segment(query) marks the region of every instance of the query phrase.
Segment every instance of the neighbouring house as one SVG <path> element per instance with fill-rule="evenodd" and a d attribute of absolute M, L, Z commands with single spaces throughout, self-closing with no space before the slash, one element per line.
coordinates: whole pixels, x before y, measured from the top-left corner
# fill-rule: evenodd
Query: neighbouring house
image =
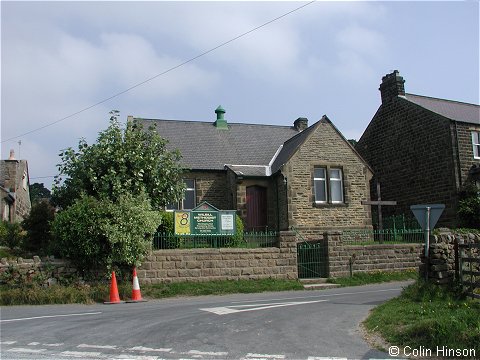
<path fill-rule="evenodd" d="M 480 109 L 478 105 L 405 93 L 404 80 L 397 70 L 383 77 L 379 90 L 381 94 L 381 104 L 355 148 L 372 167 L 375 173 L 374 180 L 380 181 L 382 198 L 397 201 L 398 207 L 386 207 L 384 211 L 388 216 L 389 212 L 410 213 L 409 205 L 417 204 L 440 203 L 446 206 L 438 225 L 455 226 L 459 191 L 466 181 L 474 181 L 480 186 Z"/>
<path fill-rule="evenodd" d="M 220 105 L 215 111 L 217 120 L 208 122 L 148 119 L 129 117 L 129 121 L 137 121 L 147 127 L 154 125 L 161 136 L 169 141 L 169 148 L 180 150 L 184 167 L 190 170 L 185 173 L 186 192 L 183 200 L 169 209 L 191 209 L 201 202 L 206 201 L 218 208 L 235 210 L 244 220 L 246 231 L 285 230 L 293 226 L 307 238 L 329 229 L 360 228 L 371 228 L 371 218 L 369 206 L 361 205 L 362 200 L 370 199 L 369 182 L 372 176 L 372 170 L 326 116 L 309 127 L 307 118 L 298 118 L 292 126 L 281 126 L 235 123 L 228 123 L 224 116 L 225 111 Z"/>
<path fill-rule="evenodd" d="M 9 160 L 0 160 L 0 203 L 1 219 L 10 223 L 21 222 L 30 212 L 31 206 L 29 190 L 29 180 L 28 165 L 26 160 L 15 160 L 14 150 L 11 150 Z"/>

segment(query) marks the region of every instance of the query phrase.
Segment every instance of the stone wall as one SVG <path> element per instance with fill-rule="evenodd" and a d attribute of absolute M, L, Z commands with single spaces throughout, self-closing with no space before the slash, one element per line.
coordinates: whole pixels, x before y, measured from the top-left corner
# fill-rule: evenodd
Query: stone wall
<path fill-rule="evenodd" d="M 389 271 L 417 270 L 421 261 L 420 257 L 422 252 L 423 244 L 391 244 L 361 245 L 348 245 L 343 243 L 341 234 L 338 230 L 324 233 L 324 241 L 327 241 L 329 264 L 329 277 L 342 277 L 350 275 L 350 265 L 353 273 L 364 272 Z"/>
<path fill-rule="evenodd" d="M 456 252 L 458 251 L 455 244 L 461 244 L 480 243 L 480 232 L 478 233 L 461 234 L 449 232 L 445 232 L 431 237 L 429 251 L 429 279 L 438 284 L 450 283 L 458 274 L 458 263 L 456 260 Z M 423 249 L 422 254 L 422 263 L 420 267 L 420 273 L 422 277 L 425 277 L 425 269 L 426 261 Z M 478 251 L 474 252 L 478 258 Z"/>
<path fill-rule="evenodd" d="M 42 278 L 46 278 L 47 284 L 52 284 L 62 277 L 74 274 L 77 270 L 71 266 L 68 261 L 51 257 L 41 258 L 34 255 L 32 259 L 17 258 L 13 259 L 2 258 L 0 261 L 0 277 L 7 271 L 10 269 L 14 269 L 27 279 L 32 278 L 38 275 L 42 275 Z"/>
<path fill-rule="evenodd" d="M 224 171 L 217 171 L 205 172 L 192 171 L 184 174 L 183 178 L 188 179 L 195 179 L 196 201 L 197 205 L 204 201 L 206 201 L 217 208 L 222 210 L 229 209 L 233 209 L 232 199 L 232 195 L 228 186 L 226 172 Z"/>
<path fill-rule="evenodd" d="M 295 227 L 302 235 L 313 228 L 321 230 L 320 235 L 326 230 L 348 228 L 366 228 L 371 227 L 371 221 L 370 206 L 362 205 L 360 201 L 370 199 L 369 181 L 372 175 L 367 165 L 330 122 L 327 118 L 323 118 L 301 146 L 286 164 L 283 171 L 288 183 L 288 215 L 289 225 Z M 313 174 L 315 167 L 331 167 L 343 169 L 344 202 L 339 204 L 332 203 L 320 204 L 315 203 Z"/>
<path fill-rule="evenodd" d="M 161 250 L 154 251 L 136 272 L 141 283 L 153 283 L 196 281 L 255 279 L 271 278 L 282 279 L 298 279 L 295 233 L 286 231 L 280 233 L 278 248 L 259 248 L 253 249 L 231 248 L 209 249 Z"/>

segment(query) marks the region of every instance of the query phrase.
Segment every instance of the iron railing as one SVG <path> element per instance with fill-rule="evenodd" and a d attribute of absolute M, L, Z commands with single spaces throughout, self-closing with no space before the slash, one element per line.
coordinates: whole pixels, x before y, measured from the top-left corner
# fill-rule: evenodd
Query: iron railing
<path fill-rule="evenodd" d="M 402 214 L 402 215 L 391 216 L 383 218 L 382 225 L 383 229 L 400 230 L 404 230 L 421 229 L 421 227 L 417 220 L 412 216 Z M 375 229 L 378 229 L 379 226 L 378 221 L 378 217 L 373 216 L 372 219 L 372 224 Z"/>
<path fill-rule="evenodd" d="M 424 243 L 424 231 L 421 229 L 400 229 L 392 228 L 394 229 L 376 230 L 365 229 L 353 230 L 342 230 L 342 242 L 347 245 L 360 245 L 383 244 L 421 243 Z"/>
<path fill-rule="evenodd" d="M 278 247 L 279 242 L 278 233 L 269 231 L 271 232 L 246 232 L 242 234 L 232 235 L 221 234 L 195 235 L 178 235 L 170 233 L 155 233 L 153 239 L 153 249 L 185 249 L 208 248 L 255 248 Z"/>

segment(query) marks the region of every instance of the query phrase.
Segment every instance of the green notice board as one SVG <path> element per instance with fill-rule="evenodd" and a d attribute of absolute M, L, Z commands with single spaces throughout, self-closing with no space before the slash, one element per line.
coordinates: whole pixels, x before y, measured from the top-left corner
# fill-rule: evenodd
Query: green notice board
<path fill-rule="evenodd" d="M 189 232 L 182 228 L 175 222 L 175 233 L 178 234 L 205 235 L 212 235 L 216 234 L 227 235 L 234 235 L 236 231 L 236 210 L 219 210 L 206 202 L 204 202 L 191 211 L 176 212 L 179 216 L 188 213 L 188 216 L 190 228 Z"/>

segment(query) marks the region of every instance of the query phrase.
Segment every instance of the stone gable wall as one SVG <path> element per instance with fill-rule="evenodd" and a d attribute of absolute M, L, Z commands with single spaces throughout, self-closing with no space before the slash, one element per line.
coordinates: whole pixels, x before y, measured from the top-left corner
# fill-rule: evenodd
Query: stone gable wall
<path fill-rule="evenodd" d="M 335 130 L 332 124 L 322 122 L 286 164 L 283 170 L 288 182 L 288 211 L 289 225 L 294 226 L 302 234 L 307 232 L 311 229 L 321 229 L 366 228 L 371 226 L 370 206 L 362 205 L 360 201 L 370 199 L 369 181 L 371 177 L 371 172 L 350 146 Z M 338 167 L 342 169 L 344 189 L 344 204 L 315 205 L 313 177 L 315 166 Z"/>

